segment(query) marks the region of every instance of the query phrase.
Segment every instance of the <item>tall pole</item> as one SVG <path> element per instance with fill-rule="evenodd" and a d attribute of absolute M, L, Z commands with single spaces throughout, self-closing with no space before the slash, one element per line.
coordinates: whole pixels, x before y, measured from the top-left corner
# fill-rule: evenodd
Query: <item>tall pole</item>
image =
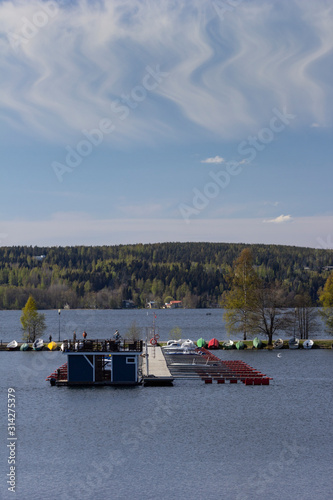
<path fill-rule="evenodd" d="M 58 340 L 60 343 L 60 325 L 61 311 L 62 310 L 58 309 L 59 324 L 59 333 Z"/>
<path fill-rule="evenodd" d="M 149 329 L 147 326 L 146 331 L 146 346 L 145 350 L 146 358 L 146 373 L 148 377 L 149 375 L 149 369 L 148 352 L 148 341 Z"/>

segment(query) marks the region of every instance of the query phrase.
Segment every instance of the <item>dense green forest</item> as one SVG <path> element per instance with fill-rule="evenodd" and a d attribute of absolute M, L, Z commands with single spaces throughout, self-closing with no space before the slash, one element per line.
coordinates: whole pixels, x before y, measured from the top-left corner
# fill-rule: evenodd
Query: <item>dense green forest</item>
<path fill-rule="evenodd" d="M 318 291 L 323 287 L 330 272 L 327 268 L 333 265 L 332 251 L 327 250 L 271 245 L 253 245 L 218 243 L 162 243 L 154 244 L 121 245 L 117 246 L 33 247 L 0 247 L 0 309 L 21 309 L 31 293 L 40 309 L 63 308 L 67 303 L 70 308 L 122 308 L 125 301 L 132 301 L 136 307 L 146 307 L 147 301 L 155 301 L 161 306 L 167 297 L 182 301 L 184 307 L 216 307 L 220 304 L 224 292 L 228 290 L 228 276 L 234 262 L 245 247 L 250 248 L 254 258 L 255 268 L 260 278 L 270 283 L 276 283 L 285 290 L 288 304 L 292 306 L 294 295 L 309 292 L 314 305 L 318 305 Z"/>

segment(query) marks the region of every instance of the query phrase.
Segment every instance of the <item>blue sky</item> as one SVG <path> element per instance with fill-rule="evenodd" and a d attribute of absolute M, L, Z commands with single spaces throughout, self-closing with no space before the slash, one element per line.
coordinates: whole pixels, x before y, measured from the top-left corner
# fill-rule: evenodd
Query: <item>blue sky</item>
<path fill-rule="evenodd" d="M 172 241 L 208 241 L 286 244 L 333 249 L 332 157 L 332 109 L 333 3 L 327 0 L 211 0 L 154 0 L 62 1 L 0 0 L 0 138 L 1 164 L 0 245 L 85 245 Z"/>

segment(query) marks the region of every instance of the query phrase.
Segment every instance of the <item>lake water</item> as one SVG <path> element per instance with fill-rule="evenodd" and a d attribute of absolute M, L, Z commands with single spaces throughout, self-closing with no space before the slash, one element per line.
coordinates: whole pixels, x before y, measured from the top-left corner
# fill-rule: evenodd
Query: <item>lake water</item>
<path fill-rule="evenodd" d="M 112 387 L 90 388 L 51 387 L 44 379 L 67 359 L 61 352 L 0 352 L 1 374 L 1 413 L 0 498 L 24 500 L 97 499 L 177 500 L 181 498 L 199 500 L 253 500 L 327 500 L 332 498 L 333 451 L 332 398 L 333 350 L 282 350 L 279 358 L 276 351 L 217 351 L 222 359 L 241 359 L 274 379 L 269 386 L 246 386 L 242 384 L 206 385 L 200 380 L 176 380 L 174 387 L 156 388 L 116 388 Z M 85 329 L 91 337 L 107 337 L 117 328 L 122 334 L 135 319 L 142 328 L 151 325 L 152 312 L 140 311 L 64 311 L 61 319 L 65 334 L 69 337 L 74 329 L 78 332 Z M 183 329 L 183 337 L 197 339 L 205 331 L 205 337 L 225 338 L 220 311 L 213 311 L 209 317 L 204 310 L 189 311 L 157 311 L 157 321 L 162 339 L 175 325 Z M 7 438 L 7 388 L 14 388 L 16 397 L 16 495 L 7 490 L 8 457 Z M 2 339 L 11 340 L 20 329 L 14 323 L 21 313 L 10 311 L 1 313 Z M 47 311 L 47 324 L 56 338 L 57 312 Z"/>
<path fill-rule="evenodd" d="M 154 316 L 156 315 L 156 325 L 160 335 L 160 339 L 164 341 L 168 340 L 170 330 L 177 327 L 181 329 L 183 338 L 189 338 L 193 340 L 203 337 L 208 340 L 213 337 L 225 341 L 228 337 L 223 319 L 223 309 L 206 309 L 144 310 L 62 310 L 60 317 L 60 339 L 72 338 L 75 330 L 78 337 L 82 338 L 83 331 L 87 331 L 89 338 L 110 338 L 117 328 L 123 337 L 134 322 L 135 322 L 145 336 L 146 328 L 152 326 Z M 21 311 L 0 311 L 0 341 L 8 342 L 14 339 L 18 341 L 22 339 L 22 334 L 20 321 Z M 57 310 L 40 311 L 45 315 L 47 329 L 44 335 L 44 340 L 48 340 L 50 334 L 56 342 L 59 338 L 59 315 Z M 323 339 L 328 337 L 322 321 L 318 317 L 318 327 L 311 337 Z M 234 339 L 241 338 L 242 334 L 233 336 Z M 282 332 L 281 337 L 286 338 Z"/>

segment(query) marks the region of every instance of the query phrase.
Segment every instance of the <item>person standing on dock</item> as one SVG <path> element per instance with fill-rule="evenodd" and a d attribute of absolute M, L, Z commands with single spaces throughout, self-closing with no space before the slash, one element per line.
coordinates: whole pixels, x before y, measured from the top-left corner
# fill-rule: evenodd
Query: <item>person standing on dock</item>
<path fill-rule="evenodd" d="M 116 331 L 113 336 L 113 337 L 115 341 L 116 346 L 119 347 L 121 340 L 121 336 L 118 330 L 116 330 Z"/>

